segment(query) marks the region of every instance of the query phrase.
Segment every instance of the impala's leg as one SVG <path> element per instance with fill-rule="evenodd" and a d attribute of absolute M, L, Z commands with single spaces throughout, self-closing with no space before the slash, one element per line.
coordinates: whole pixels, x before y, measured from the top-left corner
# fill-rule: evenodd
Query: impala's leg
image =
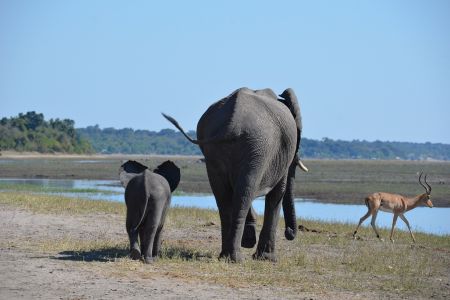
<path fill-rule="evenodd" d="M 371 225 L 377 236 L 377 238 L 380 238 L 380 236 L 376 228 L 375 224 L 378 212 L 379 211 L 374 211 L 372 214 Z"/>
<path fill-rule="evenodd" d="M 395 227 L 398 216 L 398 214 L 394 214 L 392 226 L 390 235 L 390 239 L 392 243 L 394 243 L 393 236 L 394 231 L 394 227 Z"/>
<path fill-rule="evenodd" d="M 369 210 L 359 221 L 359 223 L 356 228 L 353 234 L 353 236 L 354 238 L 360 226 L 371 214 L 370 209 Z"/>
<path fill-rule="evenodd" d="M 416 242 L 415 238 L 412 232 L 408 221 L 404 215 L 402 214 L 399 215 L 402 220 L 404 221 L 408 228 L 414 243 Z"/>

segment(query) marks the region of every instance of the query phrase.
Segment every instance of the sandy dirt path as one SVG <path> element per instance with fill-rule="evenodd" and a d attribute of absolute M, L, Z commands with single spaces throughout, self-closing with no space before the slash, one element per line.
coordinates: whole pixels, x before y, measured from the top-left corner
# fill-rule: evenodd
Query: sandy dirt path
<path fill-rule="evenodd" d="M 108 214 L 98 215 L 74 216 L 36 213 L 0 204 L 0 299 L 150 299 L 278 299 L 282 298 L 309 299 L 330 298 L 325 296 L 312 295 L 283 295 L 283 291 L 273 287 L 245 288 L 235 288 L 214 284 L 190 281 L 158 274 L 154 274 L 149 278 L 129 278 L 129 276 L 114 276 L 107 272 L 103 272 L 103 264 L 114 264 L 110 262 L 88 261 L 80 261 L 65 253 L 53 253 L 36 249 L 35 245 L 47 240 L 57 240 L 69 235 L 75 238 L 85 237 L 94 238 L 100 234 L 104 238 L 112 238 L 125 234 L 121 218 L 117 216 Z M 100 232 L 98 228 L 107 228 Z M 346 298 L 351 295 L 340 295 Z"/>

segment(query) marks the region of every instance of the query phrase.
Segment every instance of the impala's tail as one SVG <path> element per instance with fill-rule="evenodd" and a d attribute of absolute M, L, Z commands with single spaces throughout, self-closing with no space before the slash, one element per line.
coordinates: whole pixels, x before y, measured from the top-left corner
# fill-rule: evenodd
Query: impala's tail
<path fill-rule="evenodd" d="M 369 203 L 369 199 L 367 196 L 365 199 L 365 205 L 368 206 L 366 207 L 370 209 Z"/>

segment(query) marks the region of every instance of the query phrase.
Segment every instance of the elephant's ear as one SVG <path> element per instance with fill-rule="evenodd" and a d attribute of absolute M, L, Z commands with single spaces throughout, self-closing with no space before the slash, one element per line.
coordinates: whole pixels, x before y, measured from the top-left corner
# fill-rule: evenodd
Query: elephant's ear
<path fill-rule="evenodd" d="M 128 160 L 128 161 L 121 165 L 120 169 L 119 170 L 119 179 L 123 187 L 126 187 L 131 179 L 145 170 L 149 168 L 144 165 L 143 165 L 138 162 L 132 160 Z"/>
<path fill-rule="evenodd" d="M 162 176 L 166 179 L 169 184 L 172 193 L 175 189 L 176 189 L 179 183 L 181 177 L 180 170 L 172 161 L 169 160 L 164 162 L 160 165 L 153 172 Z"/>
<path fill-rule="evenodd" d="M 279 99 L 279 101 L 286 105 L 289 109 L 295 120 L 297 127 L 297 144 L 295 153 L 297 153 L 299 148 L 301 138 L 302 128 L 302 121 L 300 109 L 297 98 L 294 92 L 291 88 L 287 88 L 280 96 L 284 99 Z"/>

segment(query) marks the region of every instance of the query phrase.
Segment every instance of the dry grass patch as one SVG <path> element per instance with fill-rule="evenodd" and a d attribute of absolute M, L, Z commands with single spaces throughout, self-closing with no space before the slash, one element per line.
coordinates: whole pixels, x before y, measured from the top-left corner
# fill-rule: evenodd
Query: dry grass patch
<path fill-rule="evenodd" d="M 408 232 L 397 230 L 395 244 L 380 241 L 375 238 L 371 228 L 363 227 L 359 232 L 360 239 L 355 240 L 351 237 L 355 225 L 308 221 L 298 222 L 311 231 L 300 231 L 295 241 L 286 241 L 283 236 L 283 224 L 280 220 L 277 242 L 278 263 L 251 260 L 254 249 L 242 249 L 245 262 L 237 264 L 218 260 L 220 249 L 220 223 L 217 211 L 186 208 L 171 208 L 166 222 L 163 246 L 161 257 L 150 266 L 128 259 L 128 241 L 126 233 L 115 238 L 97 233 L 92 239 L 69 235 L 38 241 L 36 251 L 48 253 L 56 259 L 83 262 L 83 266 L 109 276 L 133 278 L 152 278 L 163 275 L 188 281 L 209 282 L 234 287 L 278 287 L 290 292 L 333 293 L 345 292 L 362 293 L 375 290 L 380 297 L 448 298 L 450 282 L 450 237 L 416 233 L 418 243 L 413 246 Z M 103 213 L 124 216 L 125 206 L 119 203 L 68 199 L 63 197 L 22 194 L 0 193 L 0 203 L 22 207 L 43 214 L 74 214 L 82 218 L 84 214 Z M 381 230 L 381 236 L 388 237 L 388 230 Z M 261 216 L 258 220 L 258 231 L 262 228 Z"/>

